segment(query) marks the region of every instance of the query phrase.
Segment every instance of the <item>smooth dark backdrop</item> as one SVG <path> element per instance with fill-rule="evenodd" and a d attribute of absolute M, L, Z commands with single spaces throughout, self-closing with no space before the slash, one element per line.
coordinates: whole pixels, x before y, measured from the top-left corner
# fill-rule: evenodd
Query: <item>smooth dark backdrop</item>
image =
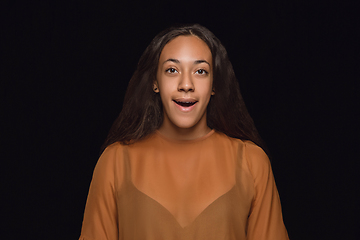
<path fill-rule="evenodd" d="M 213 5 L 207 2 L 125 3 L 118 1 L 79 1 L 60 2 L 50 1 L 24 2 L 8 1 L 0 3 L 3 20 L 1 79 L 1 140 L 3 217 L 6 221 L 4 239 L 78 239 L 80 232 L 83 212 L 93 169 L 99 156 L 100 148 L 112 123 L 120 112 L 125 89 L 143 51 L 158 32 L 176 23 L 200 23 L 213 31 L 226 47 L 240 84 L 245 101 L 259 131 L 270 149 L 272 165 L 282 202 L 284 219 L 291 239 L 356 239 L 358 228 L 357 171 L 359 167 L 358 134 L 359 50 L 357 39 L 359 28 L 355 23 L 356 1 L 340 4 L 327 2 L 309 3 L 302 1 L 239 1 L 235 4 L 223 2 Z"/>

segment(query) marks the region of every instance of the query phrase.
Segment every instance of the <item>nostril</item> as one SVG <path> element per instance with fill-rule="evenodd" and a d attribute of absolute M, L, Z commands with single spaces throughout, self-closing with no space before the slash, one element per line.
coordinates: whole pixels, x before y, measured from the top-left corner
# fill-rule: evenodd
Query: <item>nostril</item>
<path fill-rule="evenodd" d="M 178 88 L 179 91 L 194 91 L 194 87 L 191 83 L 191 85 L 180 85 Z"/>

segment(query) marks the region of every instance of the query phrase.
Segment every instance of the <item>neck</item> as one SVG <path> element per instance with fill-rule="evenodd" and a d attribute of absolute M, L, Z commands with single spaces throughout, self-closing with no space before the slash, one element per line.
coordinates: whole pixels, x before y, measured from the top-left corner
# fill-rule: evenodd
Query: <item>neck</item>
<path fill-rule="evenodd" d="M 159 129 L 158 129 L 160 133 L 168 138 L 176 140 L 193 140 L 204 136 L 210 132 L 212 130 L 207 126 L 206 121 L 206 117 L 205 119 L 201 119 L 197 124 L 189 128 L 181 128 L 168 121 L 165 120 Z"/>

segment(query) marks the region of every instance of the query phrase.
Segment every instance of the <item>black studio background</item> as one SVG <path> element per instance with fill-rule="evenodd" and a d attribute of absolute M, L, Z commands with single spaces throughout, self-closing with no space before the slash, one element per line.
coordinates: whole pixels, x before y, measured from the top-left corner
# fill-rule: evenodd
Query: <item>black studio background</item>
<path fill-rule="evenodd" d="M 112 123 L 120 112 L 125 89 L 140 56 L 152 39 L 159 31 L 176 23 L 199 23 L 209 28 L 223 43 L 227 49 L 240 84 L 245 101 L 260 133 L 268 145 L 272 158 L 272 165 L 282 202 L 284 219 L 291 239 L 357 239 L 359 206 L 356 198 L 359 166 L 358 135 L 359 53 L 358 40 L 359 26 L 355 24 L 356 1 L 344 3 L 291 1 L 239 1 L 235 4 L 223 2 L 212 5 L 206 2 L 192 3 L 131 3 L 120 1 L 5 1 L 1 3 L 2 29 L 1 40 L 1 140 L 2 216 L 6 223 L 1 239 L 78 239 L 80 232 L 83 212 L 93 169 L 99 156 L 100 148 Z"/>

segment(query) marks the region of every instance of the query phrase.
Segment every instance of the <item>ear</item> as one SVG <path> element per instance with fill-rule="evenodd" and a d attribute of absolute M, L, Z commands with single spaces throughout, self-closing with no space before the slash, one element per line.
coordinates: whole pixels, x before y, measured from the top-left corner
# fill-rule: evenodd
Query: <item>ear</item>
<path fill-rule="evenodd" d="M 211 94 L 211 95 L 215 95 L 215 88 L 213 88 Z"/>
<path fill-rule="evenodd" d="M 154 81 L 153 86 L 153 90 L 155 93 L 159 93 L 159 90 L 158 85 L 156 81 Z"/>

